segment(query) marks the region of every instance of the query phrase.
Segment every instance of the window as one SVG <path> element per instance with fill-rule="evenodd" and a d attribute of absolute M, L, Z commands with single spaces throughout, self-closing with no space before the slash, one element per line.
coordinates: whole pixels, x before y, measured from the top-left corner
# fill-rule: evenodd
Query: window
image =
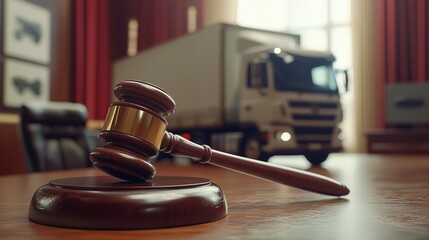
<path fill-rule="evenodd" d="M 268 2 L 264 0 L 238 0 L 237 11 L 237 22 L 239 25 L 276 31 L 281 31 L 299 34 L 301 37 L 301 47 L 305 49 L 324 51 L 328 51 L 334 54 L 337 60 L 334 66 L 343 69 L 351 67 L 351 42 L 350 19 L 350 0 L 273 0 Z"/>
<path fill-rule="evenodd" d="M 248 65 L 248 87 L 253 88 L 259 88 L 268 87 L 267 76 L 267 67 L 266 62 L 253 62 Z"/>
<path fill-rule="evenodd" d="M 300 56 L 292 56 L 288 55 L 284 56 L 281 54 L 269 54 L 270 61 L 273 65 L 275 84 L 275 89 L 279 91 L 287 91 L 312 92 L 337 93 L 337 85 L 335 81 L 334 72 L 332 68 L 332 58 L 321 58 L 317 59 Z M 284 60 L 290 58 L 289 61 Z"/>
<path fill-rule="evenodd" d="M 334 73 L 331 66 L 319 66 L 317 67 L 316 67 L 311 70 L 312 82 L 314 85 L 321 89 L 329 89 L 329 91 L 335 91 L 337 90 L 337 86 L 335 82 L 333 81 L 334 77 Z"/>

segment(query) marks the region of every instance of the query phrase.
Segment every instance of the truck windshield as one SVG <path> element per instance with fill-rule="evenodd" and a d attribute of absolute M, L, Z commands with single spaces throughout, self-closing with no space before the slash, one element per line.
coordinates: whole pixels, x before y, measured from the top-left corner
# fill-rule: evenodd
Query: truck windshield
<path fill-rule="evenodd" d="M 333 56 L 325 58 L 320 58 L 303 56 L 299 56 L 287 54 L 276 54 L 272 53 L 269 57 L 273 65 L 275 85 L 276 90 L 283 91 L 317 92 L 334 93 L 338 93 L 338 89 L 332 65 L 334 58 Z"/>

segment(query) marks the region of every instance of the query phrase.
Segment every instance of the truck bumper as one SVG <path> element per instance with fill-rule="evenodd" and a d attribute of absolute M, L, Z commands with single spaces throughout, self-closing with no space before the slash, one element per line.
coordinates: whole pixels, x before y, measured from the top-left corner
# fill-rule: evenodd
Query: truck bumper
<path fill-rule="evenodd" d="M 299 148 L 291 149 L 274 149 L 268 153 L 270 153 L 273 155 L 304 155 L 309 153 L 318 152 L 328 152 L 326 153 L 340 152 L 344 149 L 340 148 L 326 147 L 324 147 L 321 149 L 317 150 L 313 150 L 306 147 L 297 147 Z"/>
<path fill-rule="evenodd" d="M 335 127 L 330 135 L 326 136 L 322 136 L 315 134 L 307 136 L 305 141 L 302 141 L 303 136 L 297 136 L 294 132 L 293 128 L 288 126 L 282 126 L 280 129 L 279 126 L 267 126 L 265 130 L 268 136 L 266 143 L 262 146 L 262 150 L 267 153 L 274 155 L 281 155 L 304 154 L 312 152 L 337 152 L 342 151 L 342 142 L 338 138 L 339 132 L 340 134 L 340 129 Z M 288 138 L 283 138 L 280 134 L 287 133 Z"/>

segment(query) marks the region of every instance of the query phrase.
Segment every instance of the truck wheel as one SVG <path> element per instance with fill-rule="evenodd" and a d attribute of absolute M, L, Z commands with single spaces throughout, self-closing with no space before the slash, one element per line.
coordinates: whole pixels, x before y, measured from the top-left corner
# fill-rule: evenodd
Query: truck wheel
<path fill-rule="evenodd" d="M 262 151 L 262 143 L 260 135 L 256 133 L 250 133 L 252 134 L 245 135 L 242 141 L 242 144 L 240 154 L 245 157 L 258 160 L 267 161 L 268 161 L 269 155 L 266 153 Z"/>
<path fill-rule="evenodd" d="M 305 154 L 306 159 L 312 164 L 312 165 L 317 166 L 321 165 L 328 157 L 329 153 L 327 152 L 311 152 L 313 153 Z"/>

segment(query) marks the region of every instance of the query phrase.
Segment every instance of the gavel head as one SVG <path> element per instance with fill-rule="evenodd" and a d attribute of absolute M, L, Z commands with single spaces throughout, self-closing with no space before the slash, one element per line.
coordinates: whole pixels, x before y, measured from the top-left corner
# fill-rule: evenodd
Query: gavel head
<path fill-rule="evenodd" d="M 175 102 L 165 91 L 151 84 L 135 80 L 127 80 L 115 86 L 114 93 L 119 101 L 112 103 L 108 111 L 100 136 L 104 140 L 105 144 L 95 149 L 90 154 L 90 159 L 95 167 L 113 176 L 123 179 L 133 181 L 142 181 L 153 178 L 156 174 L 156 170 L 148 160 L 150 157 L 154 157 L 158 155 L 167 124 L 166 117 L 174 113 L 175 109 Z"/>

